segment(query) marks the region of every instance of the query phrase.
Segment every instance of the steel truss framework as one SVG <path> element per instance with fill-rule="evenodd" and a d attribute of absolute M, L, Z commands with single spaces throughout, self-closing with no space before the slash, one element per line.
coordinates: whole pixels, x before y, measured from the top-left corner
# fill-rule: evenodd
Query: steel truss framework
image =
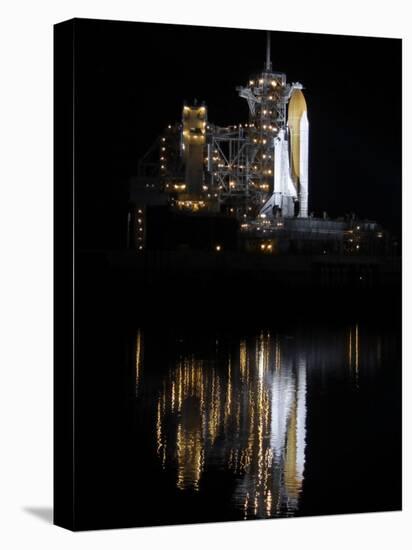
<path fill-rule="evenodd" d="M 238 87 L 239 95 L 247 100 L 249 107 L 249 122 L 243 125 L 226 127 L 211 126 L 208 133 L 208 145 L 207 168 L 210 174 L 211 189 L 218 194 L 220 202 L 252 205 L 253 210 L 260 209 L 273 191 L 274 171 L 274 141 L 280 129 L 287 129 L 286 118 L 287 106 L 292 90 L 300 85 L 286 83 L 286 75 L 265 70 L 250 81 L 248 87 Z"/>
<path fill-rule="evenodd" d="M 265 177 L 261 172 L 261 164 L 258 160 L 259 147 L 251 145 L 250 130 L 240 127 L 236 129 L 215 127 L 211 130 L 208 157 L 208 168 L 210 172 L 212 189 L 216 189 L 221 202 L 227 201 L 232 203 L 240 203 L 244 201 L 255 203 L 257 207 L 262 201 L 265 194 Z M 273 156 L 269 151 L 273 150 L 273 145 L 265 148 L 271 158 Z"/>
<path fill-rule="evenodd" d="M 267 42 L 266 63 L 263 71 L 252 76 L 246 86 L 237 87 L 238 95 L 247 101 L 249 108 L 249 119 L 247 123 L 222 127 L 204 122 L 204 147 L 200 161 L 203 165 L 203 175 L 199 190 L 195 191 L 196 200 L 204 201 L 210 207 L 230 205 L 235 214 L 243 218 L 258 215 L 274 194 L 275 158 L 275 143 L 283 135 L 288 143 L 289 133 L 287 118 L 288 104 L 294 90 L 303 87 L 298 83 L 288 84 L 285 73 L 273 72 L 270 57 L 270 34 L 268 33 Z M 161 187 L 165 192 L 190 195 L 191 178 L 184 174 L 184 134 L 183 123 L 170 126 L 159 142 L 160 178 Z M 146 154 L 143 164 L 148 165 L 148 159 Z M 193 132 L 194 139 L 199 137 Z M 194 105 L 190 110 L 196 110 Z"/>

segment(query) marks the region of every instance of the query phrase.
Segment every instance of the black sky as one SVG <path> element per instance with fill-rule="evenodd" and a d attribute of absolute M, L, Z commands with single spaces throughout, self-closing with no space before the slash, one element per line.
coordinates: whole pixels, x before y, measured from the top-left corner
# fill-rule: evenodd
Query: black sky
<path fill-rule="evenodd" d="M 125 182 L 136 173 L 137 161 L 169 122 L 179 121 L 183 100 L 204 100 L 208 107 L 209 120 L 219 125 L 248 121 L 247 102 L 238 97 L 235 87 L 247 83 L 250 75 L 264 68 L 266 35 L 263 31 L 141 23 L 75 20 L 77 174 L 80 197 L 96 215 L 104 218 L 108 234 L 119 231 L 126 197 Z M 309 208 L 319 214 L 325 209 L 333 217 L 354 211 L 361 217 L 377 220 L 398 233 L 401 226 L 401 49 L 401 40 L 278 32 L 272 31 L 272 69 L 286 73 L 289 82 L 298 81 L 304 85 L 310 126 L 310 155 Z"/>

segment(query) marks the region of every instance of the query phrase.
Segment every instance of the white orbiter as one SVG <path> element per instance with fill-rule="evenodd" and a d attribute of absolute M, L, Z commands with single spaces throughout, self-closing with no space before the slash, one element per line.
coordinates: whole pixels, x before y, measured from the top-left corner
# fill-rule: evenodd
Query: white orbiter
<path fill-rule="evenodd" d="M 260 212 L 270 218 L 275 217 L 277 213 L 284 217 L 293 217 L 295 213 L 295 202 L 298 201 L 298 217 L 308 217 L 308 158 L 309 136 L 309 125 L 307 115 L 307 108 L 301 85 L 297 83 L 292 85 L 292 90 L 289 101 L 288 110 L 288 119 L 286 128 L 281 128 L 274 140 L 274 178 L 273 193 Z"/>

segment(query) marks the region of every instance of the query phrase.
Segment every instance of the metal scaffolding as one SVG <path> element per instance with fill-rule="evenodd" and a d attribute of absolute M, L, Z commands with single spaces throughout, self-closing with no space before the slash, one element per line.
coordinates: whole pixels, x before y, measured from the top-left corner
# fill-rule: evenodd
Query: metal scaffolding
<path fill-rule="evenodd" d="M 266 58 L 263 70 L 253 75 L 245 86 L 236 87 L 241 98 L 246 99 L 249 109 L 248 122 L 222 127 L 207 121 L 207 108 L 205 104 L 184 105 L 181 123 L 169 126 L 160 141 L 160 180 L 162 189 L 171 194 L 171 202 L 179 206 L 186 205 L 230 212 L 241 219 L 257 217 L 263 212 L 270 217 L 277 215 L 294 216 L 294 203 L 299 204 L 301 217 L 307 216 L 307 117 L 305 128 L 300 126 L 302 119 L 302 99 L 294 96 L 296 91 L 301 91 L 302 87 L 299 83 L 288 84 L 285 73 L 273 71 L 270 53 L 270 33 L 267 33 Z M 289 106 L 293 102 L 296 106 L 293 128 L 291 132 Z M 302 178 L 299 169 L 300 158 L 304 160 Z M 282 161 L 276 164 L 276 157 Z M 292 140 L 295 147 L 291 151 Z"/>

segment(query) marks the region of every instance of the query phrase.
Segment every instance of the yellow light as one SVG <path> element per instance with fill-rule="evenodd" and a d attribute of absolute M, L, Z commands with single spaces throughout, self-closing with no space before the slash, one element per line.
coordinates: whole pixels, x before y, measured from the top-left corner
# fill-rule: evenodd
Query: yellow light
<path fill-rule="evenodd" d="M 216 245 L 215 250 L 218 252 L 222 251 L 221 250 L 221 246 L 220 245 Z"/>
<path fill-rule="evenodd" d="M 261 244 L 261 250 L 265 250 L 266 246 L 265 244 Z"/>
<path fill-rule="evenodd" d="M 271 83 L 274 88 L 275 86 L 276 88 L 277 84 L 276 80 L 272 80 L 272 81 Z"/>
<path fill-rule="evenodd" d="M 254 85 L 254 80 L 250 80 L 249 84 L 252 85 Z"/>
<path fill-rule="evenodd" d="M 162 140 L 164 142 L 167 140 L 163 137 Z"/>
<path fill-rule="evenodd" d="M 263 84 L 263 79 L 260 79 L 259 82 L 259 84 Z"/>

